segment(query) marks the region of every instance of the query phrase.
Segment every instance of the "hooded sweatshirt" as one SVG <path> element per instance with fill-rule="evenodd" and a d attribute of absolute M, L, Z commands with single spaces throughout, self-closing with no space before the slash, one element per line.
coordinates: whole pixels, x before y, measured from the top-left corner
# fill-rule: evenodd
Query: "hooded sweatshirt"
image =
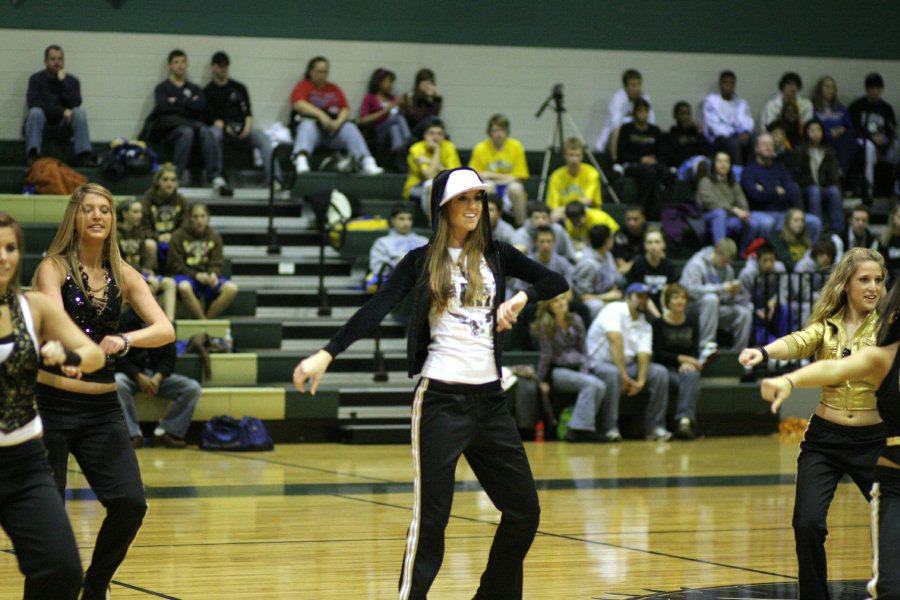
<path fill-rule="evenodd" d="M 444 170 L 434 178 L 431 193 L 432 235 L 428 244 L 410 251 L 398 264 L 388 282 L 382 286 L 378 293 L 354 314 L 323 349 L 334 358 L 357 340 L 372 331 L 395 306 L 408 295 L 412 294 L 411 318 L 407 336 L 408 375 L 412 377 L 420 373 L 428 355 L 428 349 L 433 337 L 429 321 L 432 300 L 429 285 L 426 258 L 434 240 L 440 213 L 440 201 L 452 170 Z M 532 284 L 524 290 L 529 302 L 535 302 L 552 298 L 566 291 L 569 287 L 563 277 L 527 257 L 508 243 L 492 240 L 487 199 L 482 197 L 483 206 L 479 226 L 483 228 L 487 243 L 484 253 L 485 260 L 494 277 L 493 316 L 491 329 L 496 372 L 501 373 L 502 346 L 500 335 L 496 330 L 496 310 L 506 297 L 506 277 L 514 277 Z"/>

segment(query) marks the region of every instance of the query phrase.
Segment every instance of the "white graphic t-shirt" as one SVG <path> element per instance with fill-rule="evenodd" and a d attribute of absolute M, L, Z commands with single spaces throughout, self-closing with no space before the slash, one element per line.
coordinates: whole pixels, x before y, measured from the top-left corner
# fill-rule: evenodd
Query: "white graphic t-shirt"
<path fill-rule="evenodd" d="M 450 298 L 447 308 L 439 313 L 433 310 L 429 316 L 431 335 L 427 358 L 422 370 L 422 376 L 451 383 L 478 384 L 491 382 L 499 378 L 494 360 L 493 331 L 496 326 L 493 305 L 496 292 L 496 284 L 492 273 L 483 257 L 479 263 L 484 289 L 481 300 L 474 306 L 463 306 L 468 287 L 464 269 L 465 265 L 458 265 L 462 249 L 448 249 L 452 260 Z"/>

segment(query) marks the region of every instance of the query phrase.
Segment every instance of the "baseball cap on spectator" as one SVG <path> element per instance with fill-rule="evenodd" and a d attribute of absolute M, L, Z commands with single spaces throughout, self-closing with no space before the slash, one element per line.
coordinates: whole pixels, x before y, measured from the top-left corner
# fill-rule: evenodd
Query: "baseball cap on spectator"
<path fill-rule="evenodd" d="M 230 66 L 230 61 L 229 56 L 223 51 L 218 51 L 212 55 L 211 64 L 222 66 Z"/>
<path fill-rule="evenodd" d="M 645 283 L 641 282 L 633 282 L 627 286 L 626 291 L 626 295 L 634 293 L 639 294 L 649 294 L 651 290 Z"/>

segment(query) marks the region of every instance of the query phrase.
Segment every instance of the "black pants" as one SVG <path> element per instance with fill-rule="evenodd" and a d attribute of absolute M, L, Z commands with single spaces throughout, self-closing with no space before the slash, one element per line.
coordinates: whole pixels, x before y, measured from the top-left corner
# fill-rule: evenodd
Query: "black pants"
<path fill-rule="evenodd" d="M 39 440 L 32 440 L 18 445 L 0 448 L 0 524 L 12 542 L 20 570 L 25 576 L 24 599 L 29 600 L 43 600 L 47 599 L 74 600 L 81 589 L 82 569 L 74 535 L 63 504 L 56 490 L 45 456 L 44 447 Z"/>
<path fill-rule="evenodd" d="M 537 531 L 540 511 L 533 477 L 516 427 L 498 383 L 482 386 L 453 385 L 422 378 L 416 389 L 412 413 L 412 447 L 415 475 L 414 489 L 415 501 L 400 581 L 400 600 L 425 600 L 442 562 L 444 550 L 444 532 L 451 511 L 456 466 L 460 456 L 464 455 L 482 487 L 502 514 L 475 599 L 483 600 L 517 600 L 522 598 L 523 562 Z"/>
<path fill-rule="evenodd" d="M 803 440 L 799 457 L 793 523 L 798 561 L 799 589 L 799 600 L 829 599 L 825 545 L 827 533 L 826 516 L 839 482 L 845 474 L 851 477 L 868 501 L 870 496 L 876 460 L 884 444 L 885 435 L 883 425 L 856 427 L 842 426 L 813 415 Z"/>
<path fill-rule="evenodd" d="M 69 452 L 75 457 L 86 479 L 107 513 L 98 533 L 90 565 L 86 572 L 84 581 L 85 599 L 103 598 L 113 576 L 122 562 L 141 525 L 147 506 L 137 460 L 126 429 L 116 393 L 99 395 L 77 394 L 39 384 L 37 392 L 40 412 L 45 425 L 44 442 L 58 491 L 64 497 Z"/>
<path fill-rule="evenodd" d="M 871 525 L 873 549 L 873 576 L 866 589 L 874 600 L 900 600 L 900 469 L 889 467 L 875 466 L 875 482 L 872 492 L 871 510 L 872 516 Z"/>

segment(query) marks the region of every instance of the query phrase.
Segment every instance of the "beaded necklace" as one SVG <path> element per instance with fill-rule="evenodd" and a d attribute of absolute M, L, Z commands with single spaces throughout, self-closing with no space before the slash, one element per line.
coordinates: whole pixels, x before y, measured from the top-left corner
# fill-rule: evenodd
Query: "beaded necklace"
<path fill-rule="evenodd" d="M 78 267 L 87 297 L 92 306 L 99 316 L 104 311 L 108 303 L 109 289 L 111 279 L 110 271 L 105 261 L 103 265 L 105 282 L 101 288 L 94 290 L 90 285 L 88 276 L 82 264 L 79 260 Z M 94 292 L 102 292 L 102 295 L 95 296 Z"/>

